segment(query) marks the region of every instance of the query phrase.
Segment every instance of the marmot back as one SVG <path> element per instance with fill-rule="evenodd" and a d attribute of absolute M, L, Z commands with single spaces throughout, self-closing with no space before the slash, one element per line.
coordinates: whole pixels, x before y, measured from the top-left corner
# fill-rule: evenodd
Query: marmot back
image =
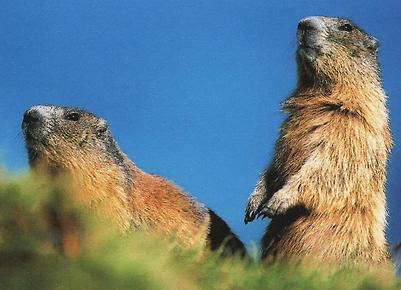
<path fill-rule="evenodd" d="M 270 165 L 264 172 L 249 199 L 244 222 L 252 221 L 255 217 L 268 216 L 272 219 L 262 240 L 263 257 L 269 260 L 300 258 L 314 259 L 339 263 L 350 261 L 371 264 L 388 263 L 387 243 L 385 238 L 386 206 L 384 187 L 387 160 L 391 145 L 385 95 L 381 87 L 377 57 L 378 41 L 349 20 L 329 17 L 308 17 L 299 22 L 297 34 L 298 42 L 297 56 L 298 74 L 297 89 L 284 103 L 284 111 L 288 113 L 288 117 L 281 126 L 280 136 L 276 143 L 275 153 Z"/>
<path fill-rule="evenodd" d="M 226 224 L 216 217 L 214 213 L 189 196 L 174 184 L 161 177 L 145 173 L 135 166 L 119 148 L 111 135 L 106 121 L 84 110 L 55 106 L 34 106 L 25 112 L 22 125 L 28 153 L 30 166 L 39 173 L 51 175 L 54 181 L 64 177 L 62 186 L 72 196 L 73 200 L 93 208 L 103 216 L 109 217 L 117 222 L 123 231 L 140 228 L 153 233 L 164 235 L 175 236 L 183 245 L 192 246 L 199 244 L 212 249 L 223 247 L 223 253 L 237 253 L 244 255 L 246 251 L 244 246 Z M 224 237 L 215 234 L 216 225 L 219 232 L 224 233 Z"/>

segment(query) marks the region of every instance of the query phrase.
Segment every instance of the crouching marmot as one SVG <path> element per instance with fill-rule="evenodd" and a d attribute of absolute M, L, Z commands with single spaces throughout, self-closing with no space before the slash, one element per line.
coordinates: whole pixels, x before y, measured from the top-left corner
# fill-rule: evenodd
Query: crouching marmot
<path fill-rule="evenodd" d="M 110 133 L 106 121 L 84 110 L 55 106 L 34 106 L 25 112 L 22 125 L 28 153 L 30 166 L 37 171 L 49 173 L 54 176 L 61 176 L 66 178 L 66 189 L 74 199 L 81 203 L 85 203 L 107 217 L 113 218 L 123 230 L 134 228 L 143 228 L 151 232 L 174 236 L 183 244 L 191 246 L 196 244 L 200 244 L 213 250 L 222 247 L 225 254 L 238 253 L 244 256 L 245 252 L 244 245 L 230 229 L 224 221 L 212 211 L 196 201 L 175 185 L 161 177 L 144 173 L 131 162 L 120 150 Z"/>
<path fill-rule="evenodd" d="M 262 242 L 263 259 L 272 260 L 287 260 L 291 258 L 314 259 L 339 263 L 349 261 L 371 264 L 387 263 L 389 257 L 385 235 L 386 216 L 385 181 L 386 164 L 391 145 L 385 94 L 382 90 L 377 59 L 378 41 L 347 19 L 328 17 L 310 17 L 302 20 L 297 27 L 298 47 L 297 51 L 298 79 L 296 91 L 284 102 L 284 109 L 289 115 L 281 127 L 281 134 L 276 144 L 274 156 L 270 165 L 262 175 L 248 201 L 244 222 L 252 221 L 255 217 L 267 216 L 272 219 L 264 235 Z"/>

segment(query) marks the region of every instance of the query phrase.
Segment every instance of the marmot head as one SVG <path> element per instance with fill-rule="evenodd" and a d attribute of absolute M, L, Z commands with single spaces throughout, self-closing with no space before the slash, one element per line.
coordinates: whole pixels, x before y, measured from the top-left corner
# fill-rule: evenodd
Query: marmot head
<path fill-rule="evenodd" d="M 298 47 L 297 52 L 298 74 L 298 86 L 323 86 L 332 85 L 338 83 L 352 83 L 356 79 L 367 78 L 371 77 L 378 78 L 378 74 L 377 53 L 379 45 L 378 40 L 364 32 L 362 29 L 347 19 L 330 17 L 307 17 L 299 22 L 297 32 Z"/>
<path fill-rule="evenodd" d="M 25 112 L 22 123 L 22 129 L 25 137 L 25 141 L 31 167 L 43 166 L 51 171 L 66 170 L 77 170 L 102 164 L 104 168 L 114 164 L 119 165 L 123 163 L 123 157 L 117 145 L 114 141 L 109 131 L 106 121 L 84 110 L 57 106 L 34 106 Z M 92 170 L 96 170 L 100 168 L 92 168 Z"/>

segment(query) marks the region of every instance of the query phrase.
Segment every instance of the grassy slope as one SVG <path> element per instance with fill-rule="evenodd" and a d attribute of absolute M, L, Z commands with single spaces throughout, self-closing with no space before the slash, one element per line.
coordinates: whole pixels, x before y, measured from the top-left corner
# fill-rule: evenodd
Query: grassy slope
<path fill-rule="evenodd" d="M 243 261 L 235 258 L 223 260 L 212 254 L 202 254 L 198 251 L 180 249 L 172 240 L 164 241 L 138 232 L 123 236 L 106 222 L 96 222 L 97 218 L 86 216 L 80 211 L 71 207 L 61 194 L 42 185 L 25 176 L 12 178 L 2 175 L 0 179 L 0 289 L 401 289 L 401 282 L 384 273 L 368 274 L 363 271 L 349 267 L 314 270 L 291 266 L 276 265 L 267 267 L 255 262 Z M 49 216 L 56 219 L 63 231 L 58 231 L 57 225 L 49 226 Z"/>

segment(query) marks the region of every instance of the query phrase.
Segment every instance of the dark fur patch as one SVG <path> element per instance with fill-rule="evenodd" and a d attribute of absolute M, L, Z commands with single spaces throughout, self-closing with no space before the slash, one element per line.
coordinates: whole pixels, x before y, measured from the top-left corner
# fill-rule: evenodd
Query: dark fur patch
<path fill-rule="evenodd" d="M 121 151 L 111 135 L 109 133 L 105 138 L 104 142 L 106 149 L 106 150 L 108 154 L 115 163 L 117 165 L 118 165 L 123 172 L 125 176 L 125 180 L 127 183 L 127 185 L 131 185 L 132 180 L 132 176 L 121 152 Z"/>
<path fill-rule="evenodd" d="M 246 250 L 244 245 L 239 239 L 231 230 L 227 224 L 216 214 L 212 210 L 208 209 L 210 217 L 210 226 L 208 235 L 207 239 L 208 239 L 209 246 L 212 251 L 218 250 L 222 250 L 222 255 L 227 256 L 235 254 L 239 255 L 242 257 L 246 257 Z"/>

